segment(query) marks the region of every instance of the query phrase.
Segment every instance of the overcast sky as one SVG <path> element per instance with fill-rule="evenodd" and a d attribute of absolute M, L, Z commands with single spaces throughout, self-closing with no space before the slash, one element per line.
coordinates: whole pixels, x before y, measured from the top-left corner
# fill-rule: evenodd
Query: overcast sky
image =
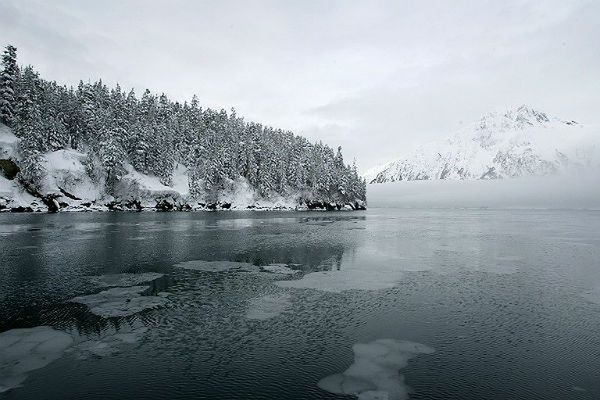
<path fill-rule="evenodd" d="M 65 84 L 102 78 L 107 84 L 166 93 L 171 99 L 183 101 L 197 94 L 202 105 L 228 109 L 232 107 L 248 119 L 291 130 L 315 140 L 342 146 L 347 162 L 355 157 L 361 170 L 395 159 L 417 144 L 445 136 L 487 112 L 525 104 L 562 118 L 594 123 L 600 122 L 600 1 L 347 1 L 141 1 L 58 1 L 0 0 L 0 45 L 16 44 L 20 64 L 33 64 L 44 77 Z"/>

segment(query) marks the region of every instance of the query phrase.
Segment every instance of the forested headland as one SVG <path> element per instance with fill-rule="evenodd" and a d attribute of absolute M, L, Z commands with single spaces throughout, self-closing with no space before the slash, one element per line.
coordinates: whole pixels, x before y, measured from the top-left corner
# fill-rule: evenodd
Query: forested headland
<path fill-rule="evenodd" d="M 345 164 L 340 147 L 336 151 L 321 142 L 314 143 L 291 132 L 245 120 L 233 110 L 215 110 L 201 106 L 196 95 L 189 101 L 179 102 L 146 89 L 140 96 L 133 89 L 127 92 L 118 85 L 110 88 L 101 81 L 87 82 L 80 81 L 77 87 L 69 87 L 42 78 L 32 66 L 18 66 L 16 48 L 8 45 L 3 53 L 0 80 L 0 120 L 17 139 L 11 142 L 15 149 L 4 151 L 4 180 L 9 179 L 22 185 L 29 194 L 38 194 L 68 204 L 70 199 L 88 197 L 86 201 L 116 205 L 147 203 L 161 205 L 168 197 L 170 203 L 182 203 L 188 209 L 232 203 L 244 190 L 246 202 L 274 199 L 286 199 L 287 203 L 300 206 L 334 208 L 361 208 L 366 200 L 366 182 L 358 175 L 356 166 Z M 72 160 L 74 170 L 83 169 L 84 175 L 69 178 L 65 170 Z M 84 183 L 84 194 L 73 193 Z M 16 174 L 6 173 L 12 167 Z"/>

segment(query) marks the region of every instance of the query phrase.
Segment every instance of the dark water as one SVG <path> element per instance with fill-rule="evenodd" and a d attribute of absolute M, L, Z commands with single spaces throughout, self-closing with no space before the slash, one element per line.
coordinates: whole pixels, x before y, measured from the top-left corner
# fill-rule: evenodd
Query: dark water
<path fill-rule="evenodd" d="M 28 373 L 22 387 L 0 394 L 1 399 L 341 399 L 350 397 L 330 394 L 315 385 L 322 378 L 345 370 L 353 361 L 352 344 L 383 338 L 414 341 L 435 348 L 435 353 L 415 356 L 401 372 L 412 391 L 410 399 L 600 399 L 600 305 L 583 297 L 584 292 L 600 287 L 600 212 L 584 211 L 403 210 L 373 209 L 363 213 L 109 213 L 38 215 L 0 215 L 0 331 L 46 325 L 76 335 L 78 342 L 141 326 L 148 329 L 135 343 L 123 344 L 109 355 L 84 357 L 72 350 L 47 366 Z M 84 305 L 68 302 L 72 297 L 102 291 L 85 277 L 124 272 L 158 272 L 166 275 L 151 283 L 151 293 L 170 292 L 168 305 L 126 317 L 102 318 L 91 313 Z M 334 269 L 347 276 L 347 289 L 389 279 L 394 287 L 376 290 L 347 290 L 339 293 L 310 289 L 280 287 L 276 279 L 300 279 L 231 271 L 215 273 L 174 268 L 173 264 L 191 260 L 229 260 L 255 264 L 292 263 L 304 273 Z M 265 294 L 288 295 L 290 304 L 280 315 L 261 321 L 246 318 L 252 300 Z"/>

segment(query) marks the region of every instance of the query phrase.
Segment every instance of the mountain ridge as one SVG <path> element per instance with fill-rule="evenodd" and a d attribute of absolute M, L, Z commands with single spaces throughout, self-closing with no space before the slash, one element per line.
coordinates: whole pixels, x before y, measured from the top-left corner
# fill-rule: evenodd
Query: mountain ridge
<path fill-rule="evenodd" d="M 421 145 L 412 153 L 374 169 L 364 175 L 369 183 L 381 183 L 401 181 L 446 179 L 453 180 L 498 179 L 525 176 L 551 175 L 567 169 L 579 168 L 600 165 L 600 137 L 598 127 L 583 125 L 573 120 L 564 120 L 523 105 L 503 112 L 495 112 L 487 113 L 474 123 L 446 138 Z"/>

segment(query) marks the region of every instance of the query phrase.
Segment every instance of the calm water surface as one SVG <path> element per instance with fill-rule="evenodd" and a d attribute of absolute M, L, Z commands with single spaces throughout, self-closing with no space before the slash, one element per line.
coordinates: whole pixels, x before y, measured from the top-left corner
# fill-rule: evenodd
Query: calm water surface
<path fill-rule="evenodd" d="M 410 399 L 600 399 L 600 304 L 584 294 L 600 287 L 600 211 L 422 210 L 372 209 L 353 213 L 236 212 L 210 213 L 121 213 L 0 215 L 0 332 L 45 325 L 74 335 L 74 345 L 48 366 L 28 372 L 22 387 L 0 394 L 0 399 L 351 399 L 321 390 L 316 383 L 326 376 L 344 371 L 354 360 L 352 345 L 384 338 L 413 341 L 435 348 L 435 353 L 415 356 L 400 372 L 411 389 Z M 149 296 L 162 292 L 169 300 L 164 306 L 124 317 L 103 318 L 91 313 L 85 305 L 69 302 L 72 297 L 105 291 L 88 277 L 125 272 L 157 272 L 165 275 L 150 283 Z M 281 262 L 302 272 L 288 276 L 230 270 L 216 273 L 178 268 L 174 264 L 193 260 L 225 260 L 264 265 Z M 140 333 L 132 341 L 111 346 L 102 354 L 85 353 L 77 343 L 101 340 L 132 330 Z M 287 305 L 265 319 L 248 318 L 264 295 L 283 300 Z M 317 290 L 302 284 L 317 271 L 329 271 L 342 286 L 330 287 L 326 276 Z M 292 283 L 276 283 L 283 280 L 299 280 Z"/>

